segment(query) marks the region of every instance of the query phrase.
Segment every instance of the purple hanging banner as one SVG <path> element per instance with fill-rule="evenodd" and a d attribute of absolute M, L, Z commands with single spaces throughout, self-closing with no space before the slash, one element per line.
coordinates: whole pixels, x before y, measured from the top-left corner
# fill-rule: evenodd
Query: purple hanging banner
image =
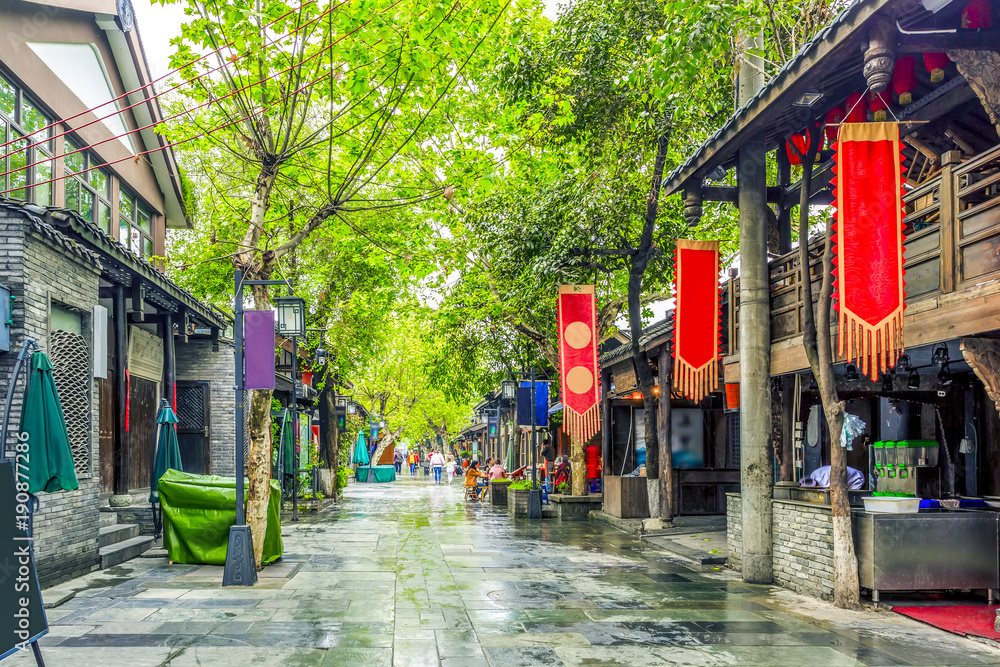
<path fill-rule="evenodd" d="M 244 346 L 245 364 L 245 389 L 275 389 L 275 312 L 271 310 L 249 310 L 244 312 L 245 342 Z"/>

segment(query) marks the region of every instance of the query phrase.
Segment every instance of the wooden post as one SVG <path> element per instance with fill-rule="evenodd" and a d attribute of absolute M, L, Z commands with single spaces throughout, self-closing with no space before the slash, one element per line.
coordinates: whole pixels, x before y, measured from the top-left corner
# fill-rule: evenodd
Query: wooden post
<path fill-rule="evenodd" d="M 770 583 L 772 579 L 772 484 L 770 373 L 770 325 L 767 252 L 766 159 L 764 140 L 760 137 L 747 142 L 738 151 L 737 169 L 740 233 L 740 261 L 742 274 L 740 284 L 740 316 L 741 456 L 743 553 L 742 558 L 743 580 L 752 583 Z M 763 85 L 762 64 L 752 52 L 760 49 L 762 39 L 743 39 L 747 60 L 740 69 L 739 96 L 741 105 L 746 104 Z"/>
<path fill-rule="evenodd" d="M 117 417 L 118 469 L 115 484 L 115 495 L 121 499 L 115 501 L 115 506 L 126 506 L 132 503 L 124 501 L 128 493 L 129 449 L 129 434 L 127 430 L 128 385 L 126 380 L 128 347 L 128 339 L 125 286 L 119 284 L 114 287 L 113 312 L 115 351 L 115 382 L 117 405 Z"/>
<path fill-rule="evenodd" d="M 778 239 L 778 254 L 784 255 L 792 251 L 792 244 L 791 206 L 784 201 L 777 203 Z M 780 145 L 776 152 L 777 162 L 777 177 L 778 185 L 785 189 L 791 184 L 791 165 L 785 150 Z"/>
<path fill-rule="evenodd" d="M 164 396 L 168 401 L 175 413 L 177 409 L 175 388 L 176 384 L 176 360 L 175 343 L 173 329 L 173 317 L 171 313 L 165 313 L 163 317 L 164 365 L 165 387 L 163 392 Z"/>
<path fill-rule="evenodd" d="M 670 342 L 663 344 L 659 351 L 658 368 L 658 377 L 660 390 L 658 411 L 658 423 L 659 435 L 658 440 L 660 453 L 659 460 L 659 484 L 660 518 L 662 522 L 671 521 L 674 512 L 672 492 L 673 488 L 671 433 L 671 399 L 672 383 Z"/>
<path fill-rule="evenodd" d="M 610 369 L 602 369 L 601 376 L 602 416 L 602 458 L 603 476 L 606 477 L 611 474 L 611 467 L 613 459 L 612 405 L 611 404 L 611 373 Z"/>
<path fill-rule="evenodd" d="M 795 375 L 784 375 L 781 379 L 781 460 L 780 477 L 781 481 L 795 481 L 794 460 L 794 425 L 797 420 L 794 414 L 795 395 Z"/>

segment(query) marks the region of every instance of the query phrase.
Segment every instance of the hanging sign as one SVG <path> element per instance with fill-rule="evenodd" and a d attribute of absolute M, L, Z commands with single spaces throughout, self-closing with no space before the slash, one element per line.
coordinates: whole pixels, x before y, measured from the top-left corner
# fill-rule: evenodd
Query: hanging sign
<path fill-rule="evenodd" d="M 0 661 L 20 649 L 25 649 L 48 631 L 38 580 L 33 558 L 33 550 L 27 532 L 29 522 L 28 513 L 29 496 L 26 492 L 27 477 L 22 475 L 17 481 L 21 486 L 15 484 L 14 465 L 9 461 L 1 461 L 0 466 Z M 19 451 L 15 460 L 22 464 L 27 453 L 26 447 L 24 452 Z"/>
<path fill-rule="evenodd" d="M 517 416 L 518 426 L 531 428 L 531 381 L 520 381 L 517 393 Z M 548 428 L 548 401 L 549 383 L 545 381 L 535 381 L 535 428 Z"/>
<path fill-rule="evenodd" d="M 674 336 L 674 385 L 681 393 L 695 402 L 699 402 L 709 393 L 719 389 L 718 368 L 720 327 L 719 280 L 719 241 L 701 241 L 678 239 L 676 253 L 676 302 Z"/>
<path fill-rule="evenodd" d="M 839 314 L 840 354 L 850 361 L 858 360 L 862 372 L 876 381 L 878 370 L 883 372 L 892 367 L 903 348 L 903 314 L 904 306 L 902 158 L 898 124 L 893 123 L 846 123 L 841 125 L 836 157 L 834 184 L 835 210 L 834 302 Z"/>
<path fill-rule="evenodd" d="M 564 427 L 571 438 L 586 442 L 600 430 L 600 412 L 597 376 L 596 300 L 594 285 L 559 286 L 558 305 L 560 358 L 564 411 Z"/>
<path fill-rule="evenodd" d="M 251 310 L 244 312 L 244 355 L 245 377 L 244 385 L 246 389 L 275 389 L 275 312 L 271 310 Z"/>

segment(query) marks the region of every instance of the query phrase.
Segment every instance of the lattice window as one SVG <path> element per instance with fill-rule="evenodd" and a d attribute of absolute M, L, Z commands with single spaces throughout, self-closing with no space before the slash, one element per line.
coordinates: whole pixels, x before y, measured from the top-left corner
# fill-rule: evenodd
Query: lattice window
<path fill-rule="evenodd" d="M 728 441 L 728 466 L 731 468 L 740 468 L 741 451 L 740 446 L 740 414 L 738 411 L 726 414 L 727 421 Z"/>
<path fill-rule="evenodd" d="M 184 386 L 177 386 L 177 416 L 179 420 L 178 428 L 196 430 L 203 430 L 205 426 L 205 387 L 201 385 L 188 385 Z"/>
<path fill-rule="evenodd" d="M 59 396 L 65 419 L 69 441 L 76 471 L 81 474 L 90 474 L 91 465 L 90 432 L 92 414 L 90 396 L 90 381 L 91 360 L 89 347 L 85 339 L 78 334 L 62 330 L 52 330 L 50 338 L 50 357 L 53 367 L 53 377 Z"/>

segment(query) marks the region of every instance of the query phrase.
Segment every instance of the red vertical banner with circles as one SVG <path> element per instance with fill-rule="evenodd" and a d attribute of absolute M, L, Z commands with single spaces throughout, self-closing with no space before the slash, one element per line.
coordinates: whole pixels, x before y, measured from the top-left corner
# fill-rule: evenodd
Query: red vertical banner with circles
<path fill-rule="evenodd" d="M 600 429 L 599 378 L 597 360 L 597 341 L 595 289 L 593 285 L 565 285 L 559 287 L 558 300 L 559 334 L 562 390 L 564 413 L 564 427 L 571 438 L 584 442 L 590 440 Z"/>

